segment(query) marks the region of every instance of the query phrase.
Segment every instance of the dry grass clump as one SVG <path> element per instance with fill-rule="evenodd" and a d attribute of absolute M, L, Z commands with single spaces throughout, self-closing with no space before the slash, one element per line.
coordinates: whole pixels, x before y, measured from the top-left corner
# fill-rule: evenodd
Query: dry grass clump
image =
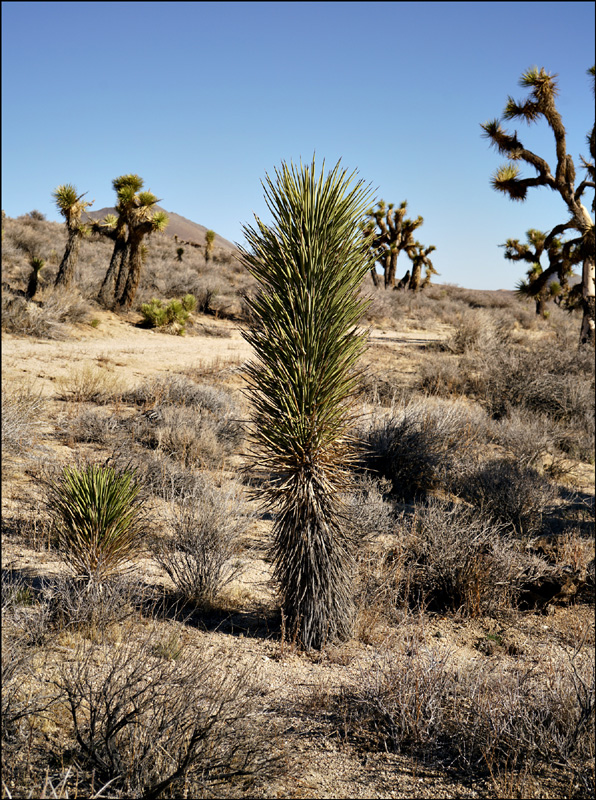
<path fill-rule="evenodd" d="M 56 379 L 56 398 L 76 402 L 92 402 L 98 404 L 104 404 L 112 401 L 119 396 L 119 380 L 114 374 L 94 365 L 87 365 L 72 368 L 66 376 L 61 376 Z"/>
<path fill-rule="evenodd" d="M 184 598 L 194 602 L 211 602 L 233 580 L 237 577 L 244 563 L 239 557 L 243 549 L 242 539 L 251 524 L 252 516 L 240 490 L 232 488 L 225 491 L 204 478 L 201 485 L 193 492 L 182 497 L 170 507 L 166 522 L 169 534 L 156 540 L 152 546 L 153 556 L 170 577 L 178 591 Z"/>
<path fill-rule="evenodd" d="M 39 300 L 29 301 L 24 296 L 7 291 L 2 291 L 2 330 L 8 333 L 45 339 L 62 339 L 67 337 L 68 333 L 67 325 L 89 321 L 89 305 L 76 290 L 46 289 L 41 295 Z"/>
<path fill-rule="evenodd" d="M 391 414 L 379 419 L 373 418 L 362 436 L 366 465 L 370 470 L 387 478 L 392 482 L 392 490 L 397 498 L 408 501 L 425 496 L 428 491 L 439 486 L 449 486 L 452 482 L 452 476 L 464 463 L 474 459 L 474 455 L 485 437 L 486 417 L 482 410 L 459 401 L 449 401 L 427 398 L 420 398 L 404 403 L 392 410 Z"/>
<path fill-rule="evenodd" d="M 1 395 L 2 411 L 1 434 L 2 460 L 4 466 L 15 459 L 24 455 L 35 447 L 44 403 L 40 393 L 29 384 L 14 385 L 3 381 Z"/>
<path fill-rule="evenodd" d="M 572 790 L 572 796 L 587 797 L 594 792 L 594 658 L 581 648 L 566 656 L 542 662 L 539 670 L 524 665 L 486 670 L 483 664 L 457 668 L 450 651 L 427 644 L 423 631 L 414 631 L 395 646 L 379 654 L 372 668 L 363 671 L 331 703 L 340 721 L 339 732 L 365 749 L 375 752 L 391 751 L 412 754 L 427 761 L 434 760 L 456 767 L 457 772 L 473 777 L 490 777 L 493 787 L 541 776 L 546 768 L 559 779 L 562 792 Z"/>

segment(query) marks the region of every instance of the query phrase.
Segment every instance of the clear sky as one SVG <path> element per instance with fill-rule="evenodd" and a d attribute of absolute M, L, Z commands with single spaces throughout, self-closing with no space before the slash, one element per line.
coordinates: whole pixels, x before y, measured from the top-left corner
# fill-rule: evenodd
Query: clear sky
<path fill-rule="evenodd" d="M 480 123 L 501 116 L 508 94 L 519 100 L 528 94 L 517 84 L 521 73 L 535 64 L 559 75 L 559 106 L 568 134 L 568 148 L 579 168 L 579 155 L 588 156 L 586 136 L 594 121 L 594 100 L 587 70 L 594 62 L 594 6 L 593 2 L 2 2 L 2 207 L 11 218 L 37 208 L 53 220 L 60 220 L 50 193 L 60 183 L 72 183 L 100 208 L 114 204 L 113 177 L 138 172 L 166 209 L 213 229 L 232 242 L 243 243 L 242 225 L 254 223 L 254 213 L 269 221 L 260 180 L 283 161 L 316 161 L 357 171 L 379 198 L 397 204 L 407 199 L 409 215 L 425 217 L 417 238 L 438 248 L 432 258 L 440 273 L 437 282 L 484 289 L 512 288 L 523 272 L 518 264 L 506 262 L 498 245 L 508 238 L 522 238 L 529 227 L 547 229 L 568 217 L 561 197 L 545 188 L 531 190 L 525 204 L 515 203 L 490 188 L 490 176 L 503 160 L 481 136 Z M 529 128 L 522 122 L 515 124 L 522 142 L 553 163 L 553 139 L 543 122 Z"/>

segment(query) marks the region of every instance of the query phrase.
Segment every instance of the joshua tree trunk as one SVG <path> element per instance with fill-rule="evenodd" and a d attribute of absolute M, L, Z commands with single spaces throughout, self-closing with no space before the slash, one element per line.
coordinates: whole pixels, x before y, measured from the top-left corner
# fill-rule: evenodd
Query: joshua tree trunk
<path fill-rule="evenodd" d="M 416 291 L 420 288 L 421 275 L 422 267 L 422 263 L 419 263 L 415 260 L 413 260 L 411 274 L 408 288 L 411 290 Z"/>
<path fill-rule="evenodd" d="M 107 308 L 113 308 L 116 298 L 116 279 L 121 267 L 126 248 L 126 238 L 123 236 L 118 236 L 115 241 L 114 247 L 110 263 L 98 295 L 98 301 Z"/>
<path fill-rule="evenodd" d="M 69 235 L 65 251 L 55 282 L 55 286 L 69 289 L 74 282 L 75 272 L 80 246 L 80 233 L 77 231 L 72 231 Z"/>
<path fill-rule="evenodd" d="M 583 315 L 580 339 L 580 345 L 595 345 L 595 260 L 593 255 L 585 259 L 583 264 L 582 287 L 582 297 Z"/>
<path fill-rule="evenodd" d="M 126 263 L 128 267 L 126 281 L 122 294 L 118 299 L 118 304 L 123 308 L 130 309 L 138 288 L 140 280 L 142 265 L 141 244 L 143 236 L 131 231 L 129 242 L 129 255 Z"/>

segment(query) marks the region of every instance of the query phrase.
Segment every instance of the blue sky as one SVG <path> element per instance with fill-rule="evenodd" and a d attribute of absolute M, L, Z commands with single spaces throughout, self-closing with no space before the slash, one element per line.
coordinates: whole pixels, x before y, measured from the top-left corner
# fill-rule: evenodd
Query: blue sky
<path fill-rule="evenodd" d="M 523 239 L 528 227 L 547 229 L 568 217 L 561 197 L 545 189 L 532 190 L 523 205 L 491 190 L 489 177 L 503 160 L 481 136 L 480 123 L 501 115 L 508 95 L 520 100 L 527 93 L 517 85 L 521 73 L 535 64 L 559 75 L 559 106 L 568 134 L 568 149 L 579 166 L 579 155 L 588 155 L 585 137 L 594 121 L 594 98 L 586 71 L 594 62 L 594 4 L 590 2 L 415 2 L 216 2 L 3 2 L 2 7 L 2 208 L 12 217 L 37 209 L 59 221 L 50 192 L 61 183 L 72 183 L 100 208 L 114 204 L 113 177 L 138 172 L 167 209 L 215 230 L 230 241 L 243 243 L 242 225 L 253 222 L 255 213 L 269 221 L 260 180 L 283 161 L 319 161 L 357 171 L 379 198 L 397 204 L 407 199 L 409 215 L 425 217 L 417 238 L 438 248 L 432 256 L 441 282 L 482 289 L 514 288 L 521 267 L 505 260 L 498 245 L 510 237 Z M 552 162 L 553 140 L 544 124 L 515 126 L 525 145 Z"/>

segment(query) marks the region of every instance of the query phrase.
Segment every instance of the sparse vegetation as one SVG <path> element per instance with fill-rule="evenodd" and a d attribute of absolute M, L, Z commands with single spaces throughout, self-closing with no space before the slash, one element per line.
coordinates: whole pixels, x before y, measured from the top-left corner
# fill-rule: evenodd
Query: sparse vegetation
<path fill-rule="evenodd" d="M 580 310 L 568 312 L 553 302 L 546 320 L 509 292 L 482 292 L 435 284 L 420 292 L 376 292 L 363 320 L 372 330 L 368 349 L 350 364 L 346 417 L 325 417 L 343 427 L 338 447 L 306 451 L 325 426 L 308 409 L 342 392 L 325 371 L 319 385 L 295 348 L 310 344 L 299 314 L 266 353 L 279 390 L 271 421 L 251 415 L 245 368 L 248 352 L 234 321 L 249 322 L 265 349 L 268 339 L 259 312 L 268 302 L 273 320 L 305 294 L 258 294 L 255 279 L 215 245 L 208 262 L 202 242 L 185 242 L 181 262 L 173 238 L 152 237 L 130 315 L 113 314 L 94 303 L 117 242 L 110 227 L 81 239 L 77 291 L 52 289 L 68 232 L 33 212 L 17 219 L 3 218 L 3 455 L 2 693 L 3 795 L 7 797 L 202 797 L 385 796 L 592 797 L 594 792 L 594 628 L 594 365 L 588 349 L 576 349 Z M 317 475 L 326 479 L 339 466 L 342 479 L 313 496 L 320 504 L 292 517 L 291 502 L 309 497 L 293 482 L 287 505 L 258 507 L 263 490 L 284 491 L 288 465 L 261 452 L 251 461 L 243 438 L 248 428 L 273 436 L 280 450 L 297 440 L 309 457 L 324 455 Z M 141 306 L 156 297 L 155 312 L 189 293 L 197 298 L 190 339 L 165 338 L 143 329 Z M 312 573 L 316 580 L 316 624 L 308 629 L 287 611 Z M 279 547 L 294 547 L 286 575 L 302 570 L 279 613 Z M 310 521 L 311 542 L 346 547 L 302 561 Z M 34 257 L 46 262 L 33 300 L 26 298 Z M 142 515 L 131 538 L 125 522 L 136 507 Z M 333 304 L 311 295 L 332 321 L 337 319 Z M 112 506 L 114 526 L 96 511 Z M 70 327 L 91 318 L 99 325 Z M 265 249 L 252 253 L 260 266 Z"/>

